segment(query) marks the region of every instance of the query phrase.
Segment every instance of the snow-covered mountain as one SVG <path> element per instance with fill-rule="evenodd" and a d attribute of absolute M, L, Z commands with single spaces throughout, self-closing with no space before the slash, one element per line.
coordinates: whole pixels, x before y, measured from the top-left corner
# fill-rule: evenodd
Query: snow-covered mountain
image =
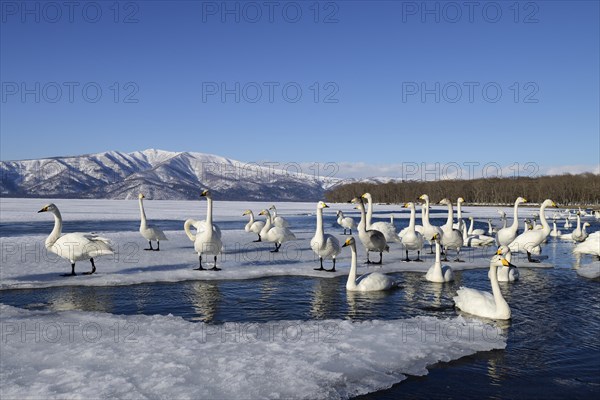
<path fill-rule="evenodd" d="M 0 161 L 0 192 L 3 197 L 42 197 L 123 199 L 136 197 L 139 191 L 154 199 L 197 199 L 202 188 L 209 188 L 217 198 L 231 200 L 311 201 L 321 199 L 326 189 L 340 183 L 340 179 L 319 177 L 297 172 L 295 168 L 282 169 L 282 164 L 270 163 L 246 163 L 209 154 L 186 152 L 175 152 L 150 149 L 131 153 L 112 151 L 88 155 L 50 158 L 34 160 Z"/>

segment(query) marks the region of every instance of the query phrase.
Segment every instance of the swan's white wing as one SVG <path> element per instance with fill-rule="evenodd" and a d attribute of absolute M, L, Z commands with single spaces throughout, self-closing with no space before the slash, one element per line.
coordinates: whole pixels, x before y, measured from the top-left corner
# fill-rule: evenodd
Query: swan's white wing
<path fill-rule="evenodd" d="M 370 225 L 369 230 L 375 230 L 381 232 L 385 237 L 386 241 L 391 242 L 401 242 L 396 231 L 395 226 L 388 222 L 375 222 Z"/>
<path fill-rule="evenodd" d="M 539 246 L 545 239 L 546 235 L 543 231 L 539 230 L 531 230 L 526 232 L 525 232 L 515 238 L 513 242 L 509 244 L 509 249 L 513 252 L 523 252 L 527 251 L 532 254 L 540 254 L 541 250 Z"/>
<path fill-rule="evenodd" d="M 388 290 L 396 286 L 396 282 L 392 278 L 385 275 L 377 272 L 372 273 L 364 274 L 357 279 L 357 290 L 362 291 L 371 291 Z"/>
<path fill-rule="evenodd" d="M 69 233 L 60 237 L 52 246 L 50 250 L 61 257 L 69 260 L 72 262 L 82 260 L 86 260 L 95 257 L 106 255 L 114 254 L 114 250 L 112 249 L 110 240 L 91 233 Z"/>
<path fill-rule="evenodd" d="M 164 241 L 168 240 L 163 231 L 156 226 L 154 225 L 147 225 L 147 228 L 141 232 L 144 238 L 148 239 L 149 240 L 157 240 Z"/>
<path fill-rule="evenodd" d="M 453 298 L 457 307 L 463 311 L 471 314 L 483 317 L 492 317 L 495 312 L 496 308 L 495 302 L 492 294 L 490 293 L 464 287 L 462 287 L 457 291 L 457 295 Z"/>
<path fill-rule="evenodd" d="M 200 220 L 193 223 L 192 224 L 197 231 L 197 235 L 202 233 L 207 229 L 208 225 L 206 221 L 207 220 Z M 212 224 L 213 233 L 217 235 L 220 239 L 221 237 L 221 231 L 217 224 Z"/>
<path fill-rule="evenodd" d="M 256 221 L 251 225 L 250 230 L 251 232 L 259 234 L 264 227 L 265 226 L 265 222 L 263 221 Z"/>
<path fill-rule="evenodd" d="M 275 227 L 284 228 L 289 227 L 289 222 L 284 218 L 280 216 L 278 216 L 273 219 L 273 224 Z"/>

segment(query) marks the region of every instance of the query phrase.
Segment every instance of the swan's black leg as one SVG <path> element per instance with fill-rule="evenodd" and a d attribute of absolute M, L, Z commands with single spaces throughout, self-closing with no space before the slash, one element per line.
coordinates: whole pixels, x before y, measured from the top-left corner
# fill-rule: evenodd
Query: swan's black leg
<path fill-rule="evenodd" d="M 350 227 L 349 231 L 350 229 L 350 235 L 352 235 L 352 229 Z"/>
<path fill-rule="evenodd" d="M 528 261 L 532 263 L 539 263 L 540 261 L 541 260 L 534 259 L 531 257 L 531 253 L 529 252 L 527 252 Z"/>
<path fill-rule="evenodd" d="M 442 261 L 448 262 L 446 261 L 448 261 L 447 256 L 447 250 L 448 249 L 444 248 L 443 255 L 444 255 L 444 259 Z"/>
<path fill-rule="evenodd" d="M 94 262 L 93 258 L 91 258 L 90 261 L 92 266 L 92 270 L 90 272 L 86 272 L 82 273 L 85 275 L 90 275 L 95 273 L 96 271 L 95 263 Z"/>
<path fill-rule="evenodd" d="M 337 259 L 333 258 L 333 265 L 332 269 L 326 271 L 331 272 L 336 272 L 335 266 L 336 262 L 336 260 Z"/>
<path fill-rule="evenodd" d="M 281 246 L 281 244 L 275 243 L 275 250 L 270 251 L 273 253 L 278 252 L 279 252 L 279 250 Z"/>
<path fill-rule="evenodd" d="M 69 274 L 62 274 L 61 276 L 67 277 L 70 276 L 76 276 L 75 269 L 75 263 L 73 263 L 71 264 L 72 270 L 73 271 Z"/>
<path fill-rule="evenodd" d="M 460 260 L 460 249 L 461 248 L 457 249 L 457 258 L 453 261 L 458 262 L 462 262 L 464 261 Z"/>
<path fill-rule="evenodd" d="M 152 244 L 150 240 L 149 241 L 149 248 L 144 249 L 144 250 L 148 250 L 149 251 L 154 250 L 152 246 Z"/>
<path fill-rule="evenodd" d="M 202 257 L 203 256 L 199 255 L 199 267 L 193 270 L 205 270 L 202 266 Z"/>
<path fill-rule="evenodd" d="M 407 262 L 412 260 L 409 259 L 408 250 L 406 250 L 406 258 L 403 260 Z"/>
<path fill-rule="evenodd" d="M 433 248 L 433 244 L 430 243 L 430 253 L 428 254 L 434 254 Z"/>
<path fill-rule="evenodd" d="M 314 268 L 314 270 L 318 270 L 319 271 L 324 270 L 323 265 L 323 261 L 322 257 L 319 257 L 320 261 L 320 268 Z"/>
<path fill-rule="evenodd" d="M 156 251 L 160 251 L 160 243 L 157 239 L 157 248 L 153 250 Z"/>
<path fill-rule="evenodd" d="M 261 242 L 262 240 L 260 234 L 258 234 L 258 239 L 253 241 L 254 242 Z"/>
<path fill-rule="evenodd" d="M 348 229 L 344 228 L 343 236 L 344 235 L 346 235 L 346 230 Z"/>
<path fill-rule="evenodd" d="M 218 269 L 216 265 L 217 259 L 217 255 L 215 255 L 214 258 L 214 265 L 212 269 L 211 267 L 211 270 L 218 271 L 222 270 L 219 267 Z"/>
<path fill-rule="evenodd" d="M 420 259 L 420 250 L 418 250 L 417 255 L 418 253 L 417 258 L 417 259 L 413 261 L 421 262 L 424 261 Z"/>
<path fill-rule="evenodd" d="M 372 264 L 372 263 L 369 258 L 369 250 L 367 250 L 367 261 L 364 263 L 368 264 Z"/>

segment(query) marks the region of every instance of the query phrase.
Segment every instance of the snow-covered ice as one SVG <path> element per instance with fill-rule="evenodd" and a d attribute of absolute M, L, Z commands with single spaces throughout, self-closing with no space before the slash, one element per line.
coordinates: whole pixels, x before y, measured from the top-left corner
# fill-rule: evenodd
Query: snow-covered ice
<path fill-rule="evenodd" d="M 3 229 L 9 230 L 16 224 L 38 223 L 44 220 L 48 225 L 48 233 L 25 234 L 17 236 L 9 235 L 0 237 L 0 289 L 35 288 L 71 285 L 94 286 L 126 285 L 153 282 L 173 282 L 190 280 L 245 279 L 285 275 L 327 277 L 347 275 L 350 261 L 350 251 L 342 252 L 338 260 L 336 273 L 313 271 L 318 261 L 309 246 L 310 239 L 314 234 L 314 203 L 278 203 L 278 212 L 292 221 L 291 228 L 299 239 L 285 244 L 279 253 L 269 253 L 273 245 L 265 242 L 253 243 L 256 236 L 242 230 L 248 219 L 240 215 L 247 208 L 257 211 L 268 207 L 270 203 L 240 202 L 214 202 L 214 222 L 229 227 L 223 230 L 224 253 L 217 262 L 222 271 L 196 271 L 198 257 L 183 230 L 165 231 L 169 241 L 161 243 L 161 252 L 142 251 L 148 245 L 137 230 L 138 206 L 135 200 L 70 200 L 2 199 L 0 206 Z M 94 231 L 113 241 L 117 254 L 96 259 L 97 273 L 89 276 L 63 277 L 59 275 L 70 271 L 69 262 L 45 250 L 44 241 L 51 228 L 51 216 L 35 213 L 45 204 L 52 201 L 60 207 L 64 222 L 63 231 L 72 231 L 74 227 L 86 220 L 86 227 L 97 221 L 132 221 L 136 231 Z M 199 201 L 147 201 L 146 208 L 149 220 L 181 220 L 181 227 L 186 218 L 205 218 L 206 203 Z M 423 262 L 403 262 L 404 252 L 400 244 L 392 242 L 390 253 L 384 253 L 384 267 L 359 267 L 359 273 L 374 271 L 389 273 L 409 271 L 426 272 L 433 262 L 433 255 L 422 254 Z M 461 263 L 447 262 L 456 270 L 487 268 L 495 247 L 464 249 L 461 258 L 466 261 Z M 386 218 L 394 210 L 398 227 L 407 225 L 408 212 L 397 213 L 399 205 L 377 205 L 379 219 Z M 497 214 L 495 207 L 466 207 L 463 213 L 483 219 Z M 530 264 L 522 257 L 514 257 L 512 262 L 520 267 L 545 268 L 553 267 L 549 263 Z M 350 204 L 330 204 L 332 209 L 342 209 L 350 215 L 357 214 Z M 339 234 L 342 229 L 329 223 L 325 231 L 338 235 L 341 243 L 346 237 Z M 77 273 L 91 270 L 89 261 L 79 261 L 76 266 Z M 358 245 L 359 262 L 366 260 L 364 248 Z M 335 216 L 335 211 L 325 214 L 331 218 Z M 429 253 L 427 245 L 422 253 Z M 209 260 L 205 260 L 205 265 L 210 266 Z M 327 260 L 326 267 L 332 264 Z M 374 260 L 379 256 L 372 254 Z"/>
<path fill-rule="evenodd" d="M 237 398 L 346 398 L 387 388 L 405 379 L 407 375 L 425 375 L 429 366 L 441 361 L 445 362 L 478 352 L 505 348 L 506 340 L 500 328 L 481 322 L 460 317 L 442 320 L 431 317 L 420 317 L 402 320 L 354 322 L 343 320 L 303 321 L 275 321 L 271 323 L 226 323 L 222 325 L 189 322 L 175 316 L 122 316 L 96 312 L 65 311 L 61 312 L 26 310 L 0 304 L 2 360 L 0 366 L 0 397 L 4 399 L 45 398 L 209 398 L 214 399 Z"/>

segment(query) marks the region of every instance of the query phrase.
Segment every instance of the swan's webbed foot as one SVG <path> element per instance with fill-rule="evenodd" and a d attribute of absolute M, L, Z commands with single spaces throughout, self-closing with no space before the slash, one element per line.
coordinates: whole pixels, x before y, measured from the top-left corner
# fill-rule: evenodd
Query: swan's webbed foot
<path fill-rule="evenodd" d="M 199 267 L 194 269 L 195 270 L 201 271 L 205 270 L 202 266 L 202 257 L 200 254 L 199 259 Z"/>
<path fill-rule="evenodd" d="M 325 270 L 322 266 L 318 268 L 314 268 L 314 270 L 319 271 L 324 271 Z"/>
<path fill-rule="evenodd" d="M 201 266 L 198 266 L 200 267 L 194 269 L 192 270 L 202 271 L 207 270 Z"/>
<path fill-rule="evenodd" d="M 274 246 L 276 246 L 275 250 L 271 250 L 271 253 L 275 253 L 280 251 L 279 250 L 281 246 L 281 244 L 277 244 Z"/>
<path fill-rule="evenodd" d="M 222 268 L 217 268 L 215 265 L 214 267 L 209 270 L 216 271 L 220 271 L 221 269 Z"/>
<path fill-rule="evenodd" d="M 333 267 L 329 270 L 325 270 L 328 272 L 336 272 L 336 268 L 335 267 L 336 261 L 334 257 L 333 262 Z"/>
<path fill-rule="evenodd" d="M 540 260 L 534 259 L 531 257 L 531 253 L 527 252 L 528 261 L 532 263 L 540 263 Z"/>
<path fill-rule="evenodd" d="M 90 260 L 92 266 L 92 270 L 89 272 L 84 272 L 83 275 L 90 275 L 95 273 L 96 271 L 95 263 L 92 257 Z"/>
<path fill-rule="evenodd" d="M 71 273 L 66 274 L 62 274 L 59 276 L 66 277 L 77 276 L 77 274 L 73 272 Z"/>
<path fill-rule="evenodd" d="M 407 258 L 403 259 L 403 261 L 408 262 L 412 261 L 410 260 L 408 254 L 408 250 L 406 250 L 406 257 Z"/>
<path fill-rule="evenodd" d="M 154 249 L 152 246 L 152 244 L 150 240 L 149 242 L 149 248 L 145 248 L 144 250 L 149 251 L 153 251 Z"/>

